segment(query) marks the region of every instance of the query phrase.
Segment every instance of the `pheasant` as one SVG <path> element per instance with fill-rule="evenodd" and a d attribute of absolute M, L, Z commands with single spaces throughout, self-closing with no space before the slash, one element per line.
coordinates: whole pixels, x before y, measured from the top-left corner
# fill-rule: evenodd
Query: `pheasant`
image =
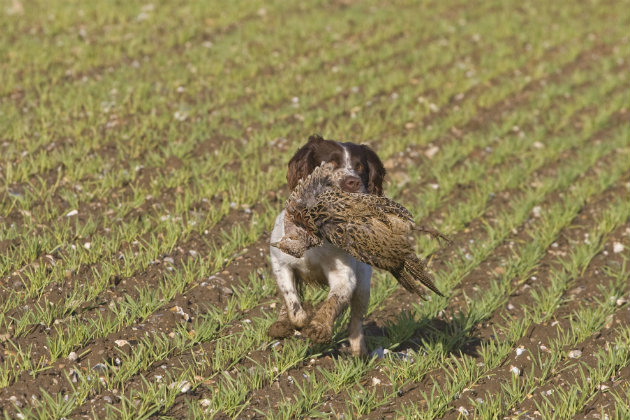
<path fill-rule="evenodd" d="M 440 296 L 444 296 L 434 284 L 431 277 L 426 271 L 426 264 L 415 255 L 412 235 L 414 231 L 428 233 L 437 238 L 449 240 L 446 236 L 436 230 L 416 225 L 410 212 L 403 206 L 385 197 L 371 194 L 344 192 L 338 185 L 333 165 L 325 162 L 298 184 L 286 202 L 285 234 L 281 240 L 270 244 L 299 259 L 310 248 L 321 245 L 326 240 L 343 249 L 358 260 L 378 268 L 389 271 L 406 290 L 423 297 L 419 282 Z"/>

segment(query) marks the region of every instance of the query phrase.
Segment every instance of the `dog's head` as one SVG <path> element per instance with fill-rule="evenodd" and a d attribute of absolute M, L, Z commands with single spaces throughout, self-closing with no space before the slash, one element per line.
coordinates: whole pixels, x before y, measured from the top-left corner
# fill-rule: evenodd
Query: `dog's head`
<path fill-rule="evenodd" d="M 289 162 L 288 167 L 287 179 L 289 187 L 292 191 L 296 187 L 300 179 L 307 177 L 313 170 L 323 162 L 329 162 L 334 165 L 336 171 L 342 171 L 340 176 L 339 187 L 348 192 L 361 192 L 379 195 L 384 194 L 382 185 L 385 175 L 385 168 L 375 152 L 367 146 L 349 142 L 343 143 L 331 140 L 325 140 L 319 135 L 311 135 L 307 143 L 298 150 Z"/>

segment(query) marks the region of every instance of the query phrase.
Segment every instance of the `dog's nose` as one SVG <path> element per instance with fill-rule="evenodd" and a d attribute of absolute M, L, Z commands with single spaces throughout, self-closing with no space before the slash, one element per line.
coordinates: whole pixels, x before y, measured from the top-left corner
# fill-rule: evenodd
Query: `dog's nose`
<path fill-rule="evenodd" d="M 348 176 L 344 178 L 342 187 L 345 191 L 350 192 L 358 192 L 360 189 L 362 184 L 361 180 L 357 177 L 353 176 Z"/>

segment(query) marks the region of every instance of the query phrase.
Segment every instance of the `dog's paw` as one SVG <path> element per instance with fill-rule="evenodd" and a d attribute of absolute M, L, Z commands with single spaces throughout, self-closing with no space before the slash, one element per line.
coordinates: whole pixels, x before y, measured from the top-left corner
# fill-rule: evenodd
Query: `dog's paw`
<path fill-rule="evenodd" d="M 303 334 L 314 342 L 317 343 L 330 343 L 332 340 L 332 326 L 326 323 L 321 323 L 315 320 L 314 320 L 303 330 Z"/>
<path fill-rule="evenodd" d="M 308 312 L 301 307 L 297 307 L 299 308 L 294 308 L 294 311 L 289 313 L 289 318 L 291 322 L 294 327 L 299 329 L 304 327 L 304 326 L 308 325 L 309 319 L 310 318 Z"/>
<path fill-rule="evenodd" d="M 294 328 L 289 320 L 285 319 L 286 320 L 279 320 L 273 323 L 269 328 L 267 332 L 271 338 L 280 339 L 286 338 L 294 334 Z"/>

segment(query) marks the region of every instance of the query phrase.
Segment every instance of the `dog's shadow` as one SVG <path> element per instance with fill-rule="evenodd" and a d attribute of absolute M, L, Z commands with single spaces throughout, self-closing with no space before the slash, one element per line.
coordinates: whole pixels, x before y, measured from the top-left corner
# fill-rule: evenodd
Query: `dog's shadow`
<path fill-rule="evenodd" d="M 397 352 L 407 352 L 411 350 L 422 353 L 430 348 L 439 347 L 441 351 L 458 356 L 463 354 L 475 357 L 478 356 L 478 349 L 485 341 L 478 334 L 467 313 L 459 312 L 445 320 L 444 318 L 417 318 L 412 312 L 402 311 L 392 320 L 380 326 L 374 321 L 367 322 L 364 326 L 367 342 L 370 349 L 382 348 Z"/>

